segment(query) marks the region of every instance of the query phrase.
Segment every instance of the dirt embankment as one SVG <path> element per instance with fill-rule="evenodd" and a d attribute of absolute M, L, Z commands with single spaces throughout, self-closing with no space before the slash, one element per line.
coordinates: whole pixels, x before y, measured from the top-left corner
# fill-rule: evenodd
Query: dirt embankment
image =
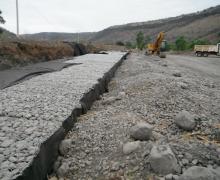
<path fill-rule="evenodd" d="M 8 41 L 6 42 L 4 41 L 0 42 L 0 70 L 8 69 L 15 66 L 21 66 L 29 64 L 34 63 L 53 60 L 62 58 L 75 56 L 82 55 L 87 53 L 87 49 L 86 46 L 72 42 L 49 42 L 43 41 L 45 42 L 33 41 Z"/>

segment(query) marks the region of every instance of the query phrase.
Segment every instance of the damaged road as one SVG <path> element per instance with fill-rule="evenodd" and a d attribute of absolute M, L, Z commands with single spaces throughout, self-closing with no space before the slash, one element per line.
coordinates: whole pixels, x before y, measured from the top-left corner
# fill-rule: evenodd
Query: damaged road
<path fill-rule="evenodd" d="M 7 70 L 0 71 L 0 89 L 5 89 L 3 88 L 9 87 L 39 75 L 52 72 L 60 71 L 63 69 L 73 65 L 78 65 L 81 63 L 66 63 L 64 62 L 68 60 L 68 58 L 65 59 L 55 60 L 54 61 L 42 62 L 22 67 L 18 67 Z"/>
<path fill-rule="evenodd" d="M 165 59 L 161 59 L 157 57 L 146 56 L 142 54 L 132 54 L 122 65 L 118 70 L 114 79 L 110 83 L 108 92 L 99 101 L 95 102 L 92 108 L 87 114 L 80 117 L 74 128 L 67 136 L 60 146 L 60 155 L 53 167 L 54 171 L 49 178 L 54 179 L 121 179 L 164 179 L 168 180 L 179 179 L 183 180 L 198 179 L 202 177 L 210 180 L 220 179 L 220 77 L 220 70 L 220 58 L 201 58 L 182 56 L 170 55 Z"/>

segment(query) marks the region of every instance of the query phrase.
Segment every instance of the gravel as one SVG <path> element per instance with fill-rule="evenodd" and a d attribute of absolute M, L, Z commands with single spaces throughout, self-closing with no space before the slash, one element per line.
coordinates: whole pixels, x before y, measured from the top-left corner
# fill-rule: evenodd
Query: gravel
<path fill-rule="evenodd" d="M 4 89 L 0 91 L 0 153 L 2 162 L 0 165 L 0 179 L 12 179 L 20 175 L 31 163 L 34 157 L 38 154 L 41 144 L 54 134 L 62 125 L 63 121 L 67 119 L 71 114 L 73 109 L 80 105 L 80 100 L 85 93 L 89 92 L 98 81 L 107 72 L 120 60 L 125 53 L 115 52 L 111 52 L 107 55 L 90 54 L 74 58 L 65 63 L 80 63 L 79 65 L 69 67 L 59 71 L 38 76 L 14 86 Z"/>
<path fill-rule="evenodd" d="M 177 179 L 185 171 L 196 164 L 198 166 L 206 167 L 211 163 L 216 170 L 220 166 L 219 143 L 212 140 L 212 136 L 210 133 L 214 127 L 218 128 L 220 113 L 220 80 L 218 75 L 204 72 L 187 66 L 190 61 L 196 59 L 192 57 L 183 57 L 187 60 L 181 62 L 187 64 L 181 66 L 177 63 L 182 56 L 169 56 L 165 59 L 161 59 L 156 57 L 145 56 L 141 54 L 132 54 L 122 65 L 117 72 L 115 78 L 109 83 L 109 92 L 103 95 L 101 99 L 96 102 L 88 113 L 80 117 L 73 130 L 67 135 L 66 139 L 72 139 L 74 143 L 67 154 L 62 158 L 61 162 L 69 162 L 69 170 L 64 178 L 75 179 L 143 179 L 155 177 L 164 179 L 167 174 L 163 175 L 155 174 L 150 165 L 149 160 L 150 153 L 153 146 L 169 146 L 171 151 L 176 158 L 176 164 L 183 170 L 179 173 L 173 173 L 173 179 Z M 131 153 L 127 154 L 123 154 L 123 145 L 129 142 L 135 142 L 130 136 L 130 129 L 137 124 L 143 122 L 147 123 L 154 127 L 152 131 L 153 137 L 147 141 L 140 141 L 140 147 Z M 188 132 L 182 129 L 178 128 L 174 122 L 176 114 L 184 110 L 195 116 L 196 126 L 192 131 Z M 181 76 L 177 77 L 173 75 L 176 71 L 181 72 Z M 210 86 L 212 83 L 216 87 Z"/>

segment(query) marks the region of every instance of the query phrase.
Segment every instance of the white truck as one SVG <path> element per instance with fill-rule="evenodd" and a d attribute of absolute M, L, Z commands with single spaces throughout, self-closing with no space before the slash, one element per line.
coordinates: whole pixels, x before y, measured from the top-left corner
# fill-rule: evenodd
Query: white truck
<path fill-rule="evenodd" d="M 203 57 L 208 57 L 208 55 L 216 55 L 220 56 L 220 43 L 216 44 L 218 45 L 195 45 L 194 47 L 194 51 L 197 56 L 200 57 L 205 56 Z"/>

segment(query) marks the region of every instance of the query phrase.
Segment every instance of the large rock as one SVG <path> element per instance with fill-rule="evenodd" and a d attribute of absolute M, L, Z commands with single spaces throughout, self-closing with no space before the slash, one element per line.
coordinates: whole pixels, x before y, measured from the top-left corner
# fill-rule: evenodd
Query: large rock
<path fill-rule="evenodd" d="M 151 138 L 152 134 L 153 126 L 149 125 L 151 124 L 143 123 L 138 123 L 137 125 L 133 126 L 130 130 L 130 136 L 136 140 L 149 140 Z"/>
<path fill-rule="evenodd" d="M 168 145 L 157 145 L 159 146 L 154 146 L 151 151 L 149 158 L 149 162 L 151 167 L 155 173 L 157 173 L 161 175 L 165 175 L 173 173 L 178 173 L 180 172 L 180 168 L 177 162 L 177 160 L 174 154 L 171 149 Z"/>
<path fill-rule="evenodd" d="M 189 131 L 193 130 L 195 128 L 196 124 L 196 123 L 193 116 L 188 112 L 184 110 L 184 111 L 181 112 L 177 114 L 176 118 L 175 116 L 175 121 L 176 125 L 182 129 Z"/>
<path fill-rule="evenodd" d="M 213 169 L 206 168 L 204 167 L 194 166 L 192 167 L 191 167 L 184 172 L 179 178 L 179 180 L 219 180 L 220 178 L 220 172 Z"/>
<path fill-rule="evenodd" d="M 60 154 L 64 156 L 66 153 L 67 155 L 67 153 L 71 146 L 72 142 L 72 140 L 70 139 L 66 139 L 62 141 L 59 146 L 59 150 Z"/>
<path fill-rule="evenodd" d="M 126 155 L 131 153 L 137 150 L 140 146 L 140 141 L 137 141 L 133 142 L 129 142 L 123 145 L 123 153 L 126 154 Z"/>
<path fill-rule="evenodd" d="M 67 163 L 63 163 L 59 168 L 56 173 L 57 173 L 58 177 L 65 177 L 67 173 L 69 170 L 69 164 Z"/>

